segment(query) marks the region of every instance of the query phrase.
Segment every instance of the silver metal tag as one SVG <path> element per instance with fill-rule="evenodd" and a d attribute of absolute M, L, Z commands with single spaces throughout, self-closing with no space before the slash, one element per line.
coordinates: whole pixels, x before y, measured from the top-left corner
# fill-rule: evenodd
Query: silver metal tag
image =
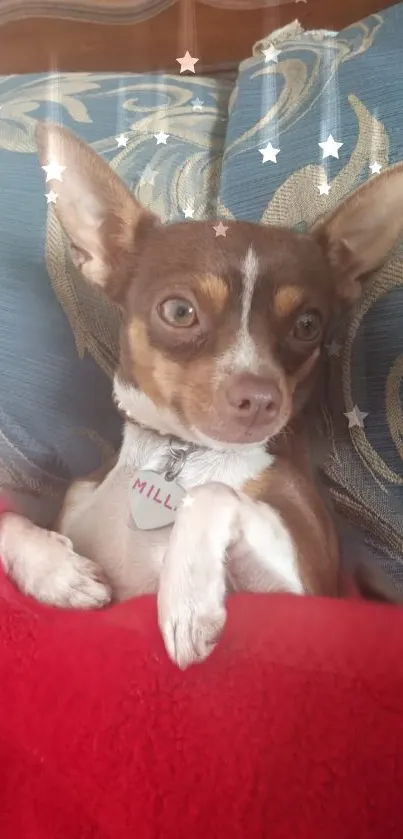
<path fill-rule="evenodd" d="M 172 480 L 168 481 L 165 476 L 153 471 L 141 470 L 135 473 L 131 482 L 130 497 L 130 512 L 134 525 L 141 530 L 152 530 L 168 526 L 174 522 L 177 510 L 186 492 L 179 484 Z"/>

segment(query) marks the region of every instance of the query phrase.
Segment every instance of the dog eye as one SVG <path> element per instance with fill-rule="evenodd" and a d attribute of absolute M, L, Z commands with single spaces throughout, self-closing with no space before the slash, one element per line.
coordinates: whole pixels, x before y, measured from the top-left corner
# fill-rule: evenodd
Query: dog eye
<path fill-rule="evenodd" d="M 313 310 L 305 312 L 298 317 L 294 326 L 293 333 L 293 337 L 300 341 L 312 341 L 318 338 L 321 332 L 322 324 L 320 315 L 317 311 Z"/>
<path fill-rule="evenodd" d="M 165 301 L 160 305 L 159 310 L 162 319 L 169 325 L 178 327 L 187 328 L 195 325 L 198 321 L 197 315 L 194 305 L 185 299 L 177 298 L 173 298 Z"/>

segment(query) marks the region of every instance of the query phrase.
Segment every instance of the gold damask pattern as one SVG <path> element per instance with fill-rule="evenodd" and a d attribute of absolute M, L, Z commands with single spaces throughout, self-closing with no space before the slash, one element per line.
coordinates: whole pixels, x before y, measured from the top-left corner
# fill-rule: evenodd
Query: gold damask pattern
<path fill-rule="evenodd" d="M 165 220 L 184 218 L 184 212 L 191 203 L 195 218 L 214 215 L 227 117 L 228 99 L 233 83 L 186 77 L 81 73 L 0 78 L 0 192 L 2 196 L 0 232 L 0 485 L 18 496 L 18 504 L 39 521 L 46 521 L 72 476 L 85 473 L 107 458 L 120 439 L 120 422 L 112 405 L 110 394 L 111 375 L 116 362 L 119 312 L 98 293 L 88 287 L 74 271 L 65 241 L 51 205 L 45 206 L 43 176 L 35 153 L 34 130 L 37 119 L 51 119 L 68 126 L 89 142 L 121 174 L 143 205 L 151 208 Z M 170 136 L 167 144 L 156 145 L 155 133 L 163 130 Z M 129 138 L 126 148 L 119 149 L 115 138 L 123 132 Z"/>
<path fill-rule="evenodd" d="M 403 63 L 401 59 L 401 41 L 403 30 L 403 5 L 399 6 L 382 15 L 375 15 L 335 36 L 331 33 L 305 33 L 297 23 L 279 30 L 255 45 L 253 58 L 242 63 L 237 86 L 232 96 L 221 182 L 219 210 L 223 216 L 307 229 L 319 215 L 327 212 L 371 175 L 369 166 L 376 161 L 384 168 L 403 160 L 403 140 L 396 106 L 403 84 Z M 334 337 L 342 344 L 341 356 L 330 359 L 328 408 L 320 420 L 321 429 L 331 442 L 332 452 L 325 468 L 337 506 L 375 542 L 388 569 L 403 581 L 403 566 L 395 562 L 403 557 L 403 329 L 403 243 L 391 257 L 387 265 L 367 286 L 363 297 L 344 333 Z M 343 143 L 339 159 L 322 160 L 318 143 L 330 134 Z M 369 414 L 363 427 L 349 428 L 344 414 L 356 406 Z M 280 150 L 276 164 L 262 165 L 259 149 L 269 141 Z M 278 63 L 264 63 L 261 50 L 273 43 L 280 52 Z M 328 196 L 319 194 L 318 186 L 326 180 L 331 186 Z"/>

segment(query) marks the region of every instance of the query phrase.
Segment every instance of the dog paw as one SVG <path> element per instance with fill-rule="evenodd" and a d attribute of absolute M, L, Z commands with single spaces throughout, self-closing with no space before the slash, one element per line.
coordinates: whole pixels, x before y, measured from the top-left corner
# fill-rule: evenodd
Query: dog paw
<path fill-rule="evenodd" d="M 3 533 L 1 548 L 6 561 L 6 570 L 17 585 L 23 592 L 46 604 L 64 608 L 87 609 L 103 607 L 111 601 L 111 591 L 98 566 L 91 561 L 75 553 L 71 541 L 66 537 L 54 532 L 39 528 L 21 517 L 11 515 L 6 523 L 7 531 Z"/>
<path fill-rule="evenodd" d="M 71 540 L 56 533 L 44 531 L 46 537 L 43 546 L 49 557 L 49 563 L 51 567 L 44 578 L 38 584 L 37 598 L 44 602 L 60 607 L 81 609 L 100 608 L 108 604 L 111 599 L 111 590 L 102 574 L 101 569 L 94 562 L 79 555 L 74 551 Z"/>
<path fill-rule="evenodd" d="M 184 599 L 176 599 L 169 604 L 163 594 L 159 596 L 159 624 L 168 654 L 172 660 L 180 669 L 185 669 L 190 665 L 202 661 L 208 657 L 214 648 L 225 624 L 226 616 L 225 607 L 220 603 L 213 604 L 202 596 L 196 600 Z"/>
<path fill-rule="evenodd" d="M 44 572 L 36 578 L 32 593 L 35 598 L 47 604 L 60 607 L 81 609 L 100 608 L 108 604 L 111 598 L 111 591 L 98 566 L 91 561 L 75 553 L 71 540 L 52 531 L 40 531 L 40 536 L 36 536 L 37 541 L 36 549 L 41 555 L 44 566 Z"/>

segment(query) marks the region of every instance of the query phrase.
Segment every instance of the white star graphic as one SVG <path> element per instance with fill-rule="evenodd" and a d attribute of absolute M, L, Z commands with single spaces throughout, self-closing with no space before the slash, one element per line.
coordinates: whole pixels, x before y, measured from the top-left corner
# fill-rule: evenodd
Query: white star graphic
<path fill-rule="evenodd" d="M 361 411 L 356 404 L 352 410 L 344 413 L 347 418 L 349 423 L 348 427 L 350 428 L 357 427 L 364 428 L 364 420 L 369 414 Z"/>
<path fill-rule="evenodd" d="M 323 142 L 319 142 L 318 145 L 322 148 L 323 152 L 323 159 L 331 156 L 339 159 L 338 149 L 344 144 L 342 143 L 336 142 L 333 137 L 330 133 L 327 140 Z"/>
<path fill-rule="evenodd" d="M 142 179 L 144 183 L 146 183 L 150 185 L 154 185 L 155 183 L 155 179 L 158 173 L 149 165 L 151 164 L 147 164 L 142 175 Z"/>
<path fill-rule="evenodd" d="M 280 149 L 274 148 L 270 141 L 265 147 L 258 150 L 262 155 L 262 163 L 269 161 L 276 163 L 277 159 L 276 160 L 277 155 L 280 151 Z"/>
<path fill-rule="evenodd" d="M 127 146 L 128 138 L 124 135 L 126 134 L 121 133 L 118 137 L 115 138 L 118 145 L 118 148 Z"/>
<path fill-rule="evenodd" d="M 194 209 L 191 205 L 187 205 L 184 210 L 183 212 L 184 212 L 185 219 L 188 218 L 189 218 L 193 219 L 194 213 Z"/>
<path fill-rule="evenodd" d="M 213 226 L 213 230 L 215 231 L 216 237 L 216 238 L 222 236 L 222 237 L 226 237 L 227 229 L 228 231 L 228 226 L 225 226 L 221 220 L 216 226 Z"/>
<path fill-rule="evenodd" d="M 326 182 L 321 183 L 323 184 L 317 185 L 317 187 L 320 195 L 328 195 L 330 190 L 330 185 Z"/>
<path fill-rule="evenodd" d="M 161 131 L 153 135 L 157 141 L 157 145 L 160 144 L 166 144 L 169 137 L 169 135 L 162 131 Z"/>
<path fill-rule="evenodd" d="M 342 349 L 342 345 L 337 342 L 336 340 L 332 340 L 330 343 L 326 344 L 326 349 L 330 357 L 339 357 L 341 349 Z"/>
<path fill-rule="evenodd" d="M 193 506 L 194 502 L 194 498 L 190 496 L 185 496 L 182 501 L 181 506 L 184 507 L 189 507 Z"/>
<path fill-rule="evenodd" d="M 191 56 L 187 49 L 183 57 L 177 58 L 176 57 L 176 61 L 180 64 L 180 73 L 187 71 L 195 73 L 195 64 L 200 60 Z"/>
<path fill-rule="evenodd" d="M 273 44 L 270 44 L 268 48 L 261 50 L 265 58 L 265 63 L 273 62 L 278 63 L 278 57 L 282 51 L 276 49 Z"/>
<path fill-rule="evenodd" d="M 379 174 L 382 168 L 382 167 L 379 163 L 375 161 L 372 165 L 371 163 L 369 167 L 370 169 L 372 174 Z"/>
<path fill-rule="evenodd" d="M 47 200 L 47 204 L 55 204 L 59 196 L 57 193 L 52 190 L 49 191 L 49 192 L 45 194 L 45 196 Z"/>
<path fill-rule="evenodd" d="M 66 167 L 59 164 L 55 161 L 53 161 L 41 168 L 46 172 L 46 182 L 53 180 L 57 180 L 60 182 L 62 182 L 61 174 L 65 171 Z"/>
<path fill-rule="evenodd" d="M 198 97 L 194 98 L 191 103 L 193 107 L 192 106 L 193 111 L 199 111 L 201 112 L 203 110 L 204 100 L 202 100 Z"/>

